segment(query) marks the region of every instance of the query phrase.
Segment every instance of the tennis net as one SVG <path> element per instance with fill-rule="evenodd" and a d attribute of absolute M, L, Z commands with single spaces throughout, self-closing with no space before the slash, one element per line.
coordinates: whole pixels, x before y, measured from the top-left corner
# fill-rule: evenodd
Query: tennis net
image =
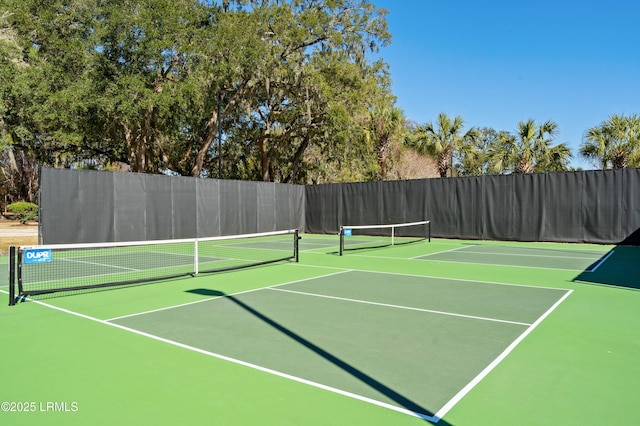
<path fill-rule="evenodd" d="M 193 239 L 85 244 L 72 244 L 14 247 L 10 249 L 9 279 L 10 283 L 10 304 L 14 304 L 20 297 L 51 293 L 149 282 L 203 273 L 220 272 L 289 260 L 298 261 L 298 230 L 286 230 L 271 232 Z"/>
<path fill-rule="evenodd" d="M 367 225 L 340 226 L 340 255 L 349 250 L 358 250 L 376 248 L 413 243 L 426 240 L 430 241 L 431 237 L 431 228 L 430 221 L 409 222 L 411 223 L 389 224 Z"/>

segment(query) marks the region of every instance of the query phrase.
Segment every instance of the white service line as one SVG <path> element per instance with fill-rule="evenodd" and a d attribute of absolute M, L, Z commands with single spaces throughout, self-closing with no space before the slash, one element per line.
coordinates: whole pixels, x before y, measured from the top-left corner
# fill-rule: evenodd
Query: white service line
<path fill-rule="evenodd" d="M 479 320 L 503 323 L 526 326 L 530 326 L 531 324 L 527 323 L 484 317 L 441 311 L 397 305 L 353 299 L 305 292 L 282 289 L 281 288 L 267 287 L 266 290 L 271 290 L 291 293 L 309 296 L 331 299 L 379 306 L 400 309 L 416 311 L 436 314 L 450 316 Z"/>

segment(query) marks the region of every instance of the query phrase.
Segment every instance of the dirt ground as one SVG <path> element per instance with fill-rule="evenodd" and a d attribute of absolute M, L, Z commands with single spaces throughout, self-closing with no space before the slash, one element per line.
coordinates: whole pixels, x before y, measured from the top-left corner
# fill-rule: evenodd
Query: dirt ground
<path fill-rule="evenodd" d="M 38 226 L 37 222 L 30 222 L 24 225 L 15 220 L 9 220 L 2 218 L 0 221 L 0 256 L 8 255 L 8 247 L 12 245 L 34 245 L 38 243 Z"/>

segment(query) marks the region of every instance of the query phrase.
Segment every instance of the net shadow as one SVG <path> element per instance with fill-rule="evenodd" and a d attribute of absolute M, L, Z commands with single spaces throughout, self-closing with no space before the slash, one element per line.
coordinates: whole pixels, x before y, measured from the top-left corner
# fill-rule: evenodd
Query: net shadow
<path fill-rule="evenodd" d="M 430 424 L 437 424 L 443 426 L 451 426 L 451 424 L 442 419 L 435 418 L 435 414 L 420 405 L 414 401 L 397 392 L 356 367 L 350 364 L 327 351 L 302 336 L 287 328 L 250 306 L 233 296 L 220 291 L 209 289 L 200 288 L 186 291 L 186 292 L 208 297 L 224 297 L 255 317 L 325 359 L 349 374 L 392 400 L 402 407 L 418 415 L 421 419 Z"/>

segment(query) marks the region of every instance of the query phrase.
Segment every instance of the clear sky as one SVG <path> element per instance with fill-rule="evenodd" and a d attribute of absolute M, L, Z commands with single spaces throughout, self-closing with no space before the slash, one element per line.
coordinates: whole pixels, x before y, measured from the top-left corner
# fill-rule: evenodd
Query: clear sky
<path fill-rule="evenodd" d="M 420 124 L 436 120 L 438 113 L 444 112 L 451 116 L 462 116 L 465 122 L 465 130 L 473 126 L 493 128 L 497 130 L 515 131 L 518 121 L 534 119 L 538 124 L 551 119 L 559 125 L 559 132 L 553 142 L 567 143 L 575 154 L 571 166 L 591 169 L 595 167 L 580 158 L 578 152 L 585 131 L 607 120 L 611 115 L 640 113 L 640 0 L 555 0 L 371 0 L 374 5 L 388 10 L 387 20 L 393 39 L 391 45 L 382 49 L 379 54 L 390 66 L 393 93 L 397 96 L 397 106 L 403 109 L 407 118 Z"/>

